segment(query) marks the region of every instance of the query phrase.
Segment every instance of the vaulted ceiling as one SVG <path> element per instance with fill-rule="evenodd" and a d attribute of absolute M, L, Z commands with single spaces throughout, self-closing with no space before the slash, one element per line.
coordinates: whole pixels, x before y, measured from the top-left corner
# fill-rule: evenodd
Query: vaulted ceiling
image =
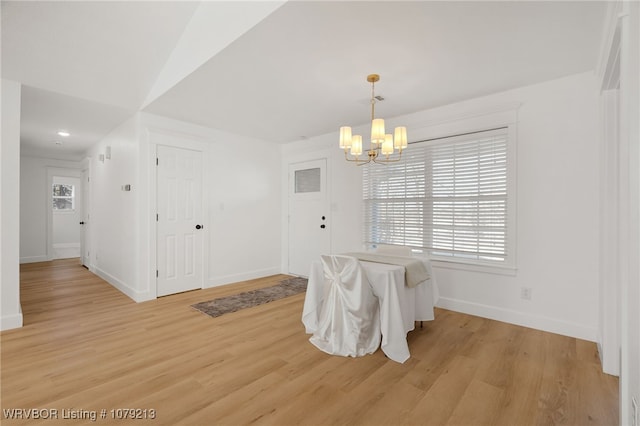
<path fill-rule="evenodd" d="M 58 157 L 80 158 L 83 152 L 131 115 L 140 110 L 281 144 L 334 131 L 341 125 L 367 122 L 370 87 L 365 77 L 373 72 L 382 75 L 375 91 L 386 99 L 376 108 L 380 116 L 391 117 L 595 69 L 607 3 L 595 1 L 494 1 L 287 1 L 228 2 L 144 1 L 112 2 L 89 1 L 1 1 L 2 77 L 23 83 L 21 144 L 23 151 Z M 72 135 L 56 146 L 57 129 L 69 130 Z"/>

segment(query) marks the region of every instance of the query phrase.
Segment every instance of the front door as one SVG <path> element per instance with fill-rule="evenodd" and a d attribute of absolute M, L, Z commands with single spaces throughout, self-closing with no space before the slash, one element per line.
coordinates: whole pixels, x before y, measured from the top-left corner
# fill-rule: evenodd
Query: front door
<path fill-rule="evenodd" d="M 330 225 L 328 215 L 329 211 L 326 185 L 326 159 L 302 162 L 289 165 L 289 222 L 288 233 L 289 237 L 288 246 L 288 272 L 293 275 L 308 276 L 312 262 L 320 259 L 320 254 L 330 254 Z"/>
<path fill-rule="evenodd" d="M 162 296 L 202 288 L 203 284 L 203 252 L 204 230 L 202 192 L 202 152 L 181 148 L 157 145 L 157 295 Z"/>

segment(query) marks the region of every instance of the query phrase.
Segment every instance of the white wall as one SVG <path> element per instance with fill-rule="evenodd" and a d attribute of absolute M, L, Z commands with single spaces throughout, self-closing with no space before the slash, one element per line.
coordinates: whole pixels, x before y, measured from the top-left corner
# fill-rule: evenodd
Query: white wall
<path fill-rule="evenodd" d="M 181 146 L 192 144 L 202 145 L 204 154 L 204 196 L 207 221 L 204 225 L 208 239 L 205 244 L 206 268 L 206 287 L 219 285 L 280 273 L 280 207 L 280 152 L 271 144 L 145 113 L 140 113 L 115 130 L 88 152 L 91 159 L 91 243 L 92 263 L 96 273 L 136 301 L 148 300 L 156 297 L 155 280 L 155 153 L 157 144 Z M 111 147 L 112 159 L 98 160 L 107 147 Z M 131 184 L 132 190 L 128 192 L 120 190 L 124 184 Z"/>
<path fill-rule="evenodd" d="M 518 105 L 517 176 L 517 270 L 514 275 L 493 274 L 452 268 L 444 263 L 434 263 L 434 272 L 441 293 L 440 306 L 450 309 L 594 341 L 598 325 L 598 150 L 598 93 L 593 73 L 586 73 L 467 101 L 390 120 L 407 123 L 410 140 L 412 129 L 422 128 L 421 133 L 428 132 L 430 127 L 454 127 L 457 120 L 475 120 L 484 113 L 498 111 L 500 107 Z M 337 132 L 307 141 L 301 141 L 283 147 L 284 169 L 289 162 L 329 153 L 332 213 L 332 249 L 335 253 L 361 248 L 361 170 L 343 160 L 343 152 L 337 148 Z M 532 299 L 528 301 L 520 298 L 521 287 L 532 288 Z M 289 248 L 285 246 L 282 251 L 284 258 Z M 282 239 L 286 244 L 286 227 Z"/>
<path fill-rule="evenodd" d="M 179 144 L 191 141 L 203 144 L 205 151 L 205 214 L 208 219 L 204 225 L 206 230 L 207 278 L 206 287 L 216 286 L 276 274 L 280 272 L 280 160 L 280 152 L 277 146 L 266 142 L 149 114 L 143 114 L 143 127 L 149 134 L 147 144 L 143 143 L 143 149 L 148 151 L 141 167 L 154 163 L 155 144 Z M 155 225 L 150 223 L 149 234 L 155 233 Z M 155 212 L 153 205 L 148 205 L 149 212 Z M 155 173 L 155 168 L 151 167 L 148 173 Z"/>
<path fill-rule="evenodd" d="M 280 231 L 279 221 L 281 213 L 279 209 L 280 191 L 279 171 L 280 161 L 279 150 L 272 145 L 265 143 L 242 144 L 219 141 L 213 144 L 214 157 L 209 172 L 209 218 L 210 228 L 209 285 L 217 285 L 279 273 Z"/>
<path fill-rule="evenodd" d="M 40 262 L 50 260 L 54 257 L 48 245 L 53 244 L 53 230 L 49 221 L 54 219 L 50 208 L 50 181 L 54 174 L 66 176 L 80 176 L 81 162 L 22 156 L 20 162 L 20 263 Z"/>
<path fill-rule="evenodd" d="M 106 138 L 90 149 L 88 153 L 91 173 L 90 185 L 91 199 L 89 228 L 91 233 L 90 262 L 94 272 L 135 300 L 141 296 L 138 275 L 142 258 L 140 254 L 139 217 L 139 197 L 144 195 L 138 186 L 139 180 L 138 164 L 139 152 L 139 115 L 135 115 L 110 133 Z M 111 158 L 101 161 L 99 156 L 104 155 L 107 147 L 111 148 Z M 131 184 L 132 191 L 122 191 L 121 187 L 126 184 Z"/>
<path fill-rule="evenodd" d="M 622 13 L 617 17 L 622 25 L 621 39 L 620 124 L 621 153 L 620 158 L 620 190 L 619 251 L 621 259 L 620 264 L 623 268 L 620 272 L 621 292 L 621 365 L 620 384 L 621 424 L 638 424 L 640 420 L 640 240 L 640 2 L 622 2 Z M 632 399 L 636 400 L 635 420 Z"/>
<path fill-rule="evenodd" d="M 632 242 L 628 306 L 630 328 L 627 332 L 629 344 L 625 358 L 630 360 L 630 367 L 625 373 L 630 376 L 628 390 L 622 393 L 623 398 L 629 396 L 635 399 L 638 411 L 640 411 L 640 261 L 640 122 L 640 4 L 636 2 L 630 2 L 626 4 L 629 9 L 629 60 L 627 72 L 626 88 L 629 92 L 628 100 L 629 104 L 629 142 L 632 146 L 630 164 L 633 171 L 631 189 L 633 193 L 631 200 Z M 640 412 L 636 412 L 635 424 L 640 424 Z"/>
<path fill-rule="evenodd" d="M 601 84 L 603 136 L 601 161 L 602 167 L 602 232 L 601 309 L 601 339 L 599 347 L 605 372 L 620 375 L 620 423 L 624 425 L 640 424 L 640 406 L 634 414 L 633 401 L 640 405 L 640 261 L 640 165 L 640 3 L 616 1 L 609 4 L 598 68 L 598 74 Z"/>
<path fill-rule="evenodd" d="M 451 270 L 443 271 L 443 305 L 466 312 L 482 314 L 492 318 L 595 341 L 597 328 L 599 199 L 598 194 L 598 95 L 594 75 L 588 73 L 495 95 L 492 100 L 511 100 L 523 103 L 518 113 L 517 210 L 517 275 L 513 277 L 470 273 Z M 532 288 L 532 301 L 526 301 L 519 298 L 521 286 Z"/>
<path fill-rule="evenodd" d="M 0 330 L 21 327 L 23 321 L 20 302 L 19 267 L 19 208 L 20 196 L 18 183 L 20 175 L 20 129 L 21 87 L 19 83 L 2 79 L 1 84 L 1 103 L 0 111 L 2 128 L 1 133 L 0 156 L 0 298 Z"/>

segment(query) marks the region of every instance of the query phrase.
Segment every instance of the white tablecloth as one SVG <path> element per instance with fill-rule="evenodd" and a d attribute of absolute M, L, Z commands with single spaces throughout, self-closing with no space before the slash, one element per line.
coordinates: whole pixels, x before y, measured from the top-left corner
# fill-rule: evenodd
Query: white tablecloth
<path fill-rule="evenodd" d="M 402 363 L 406 361 L 410 355 L 406 338 L 407 333 L 415 328 L 415 321 L 426 321 L 434 319 L 433 306 L 437 303 L 438 293 L 430 263 L 427 259 L 421 259 L 425 264 L 431 278 L 412 288 L 405 286 L 404 267 L 395 265 L 362 261 L 360 262 L 374 291 L 380 302 L 380 315 L 382 338 L 381 348 L 390 359 Z M 312 262 L 305 299 L 302 317 L 302 321 L 308 334 L 312 334 L 317 327 L 320 311 L 323 301 L 323 286 L 324 276 L 321 261 Z"/>

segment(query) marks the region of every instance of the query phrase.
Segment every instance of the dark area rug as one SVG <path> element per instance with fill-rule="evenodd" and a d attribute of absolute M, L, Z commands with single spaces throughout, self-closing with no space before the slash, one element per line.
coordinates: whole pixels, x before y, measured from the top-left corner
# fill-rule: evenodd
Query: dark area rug
<path fill-rule="evenodd" d="M 227 313 L 235 312 L 239 310 L 267 303 L 304 292 L 306 291 L 307 283 L 307 279 L 298 277 L 293 277 L 281 281 L 279 284 L 269 287 L 258 289 L 208 301 L 198 303 L 191 306 L 197 310 L 212 317 L 217 317 Z"/>

